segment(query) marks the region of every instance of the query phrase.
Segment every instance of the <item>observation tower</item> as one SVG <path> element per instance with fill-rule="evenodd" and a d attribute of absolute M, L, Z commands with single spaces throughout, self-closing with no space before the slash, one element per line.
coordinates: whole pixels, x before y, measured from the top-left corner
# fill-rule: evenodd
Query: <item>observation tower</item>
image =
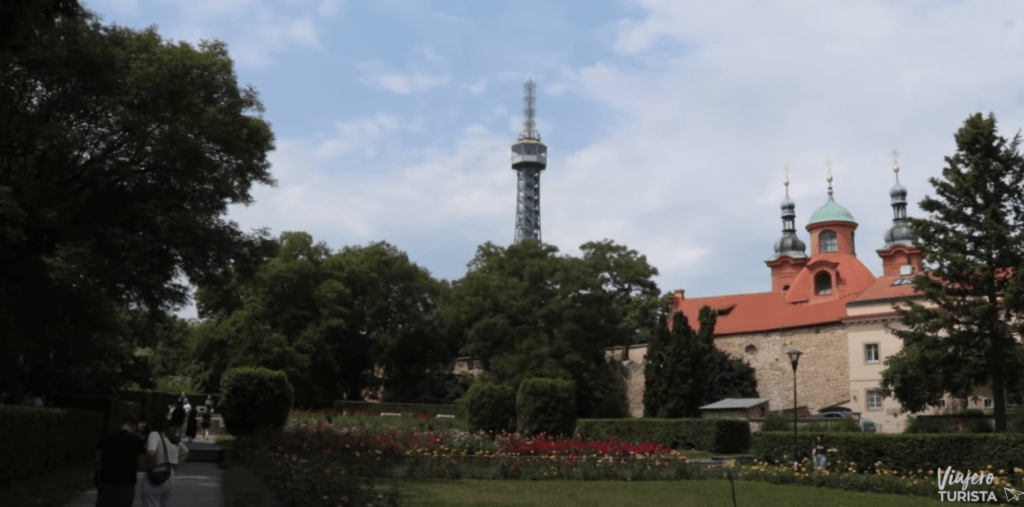
<path fill-rule="evenodd" d="M 542 142 L 535 123 L 535 98 L 536 84 L 530 79 L 524 85 L 524 110 L 523 129 L 512 149 L 512 169 L 518 172 L 517 203 L 515 234 L 515 243 L 532 239 L 541 240 L 540 193 L 540 174 L 547 166 L 547 147 Z"/>

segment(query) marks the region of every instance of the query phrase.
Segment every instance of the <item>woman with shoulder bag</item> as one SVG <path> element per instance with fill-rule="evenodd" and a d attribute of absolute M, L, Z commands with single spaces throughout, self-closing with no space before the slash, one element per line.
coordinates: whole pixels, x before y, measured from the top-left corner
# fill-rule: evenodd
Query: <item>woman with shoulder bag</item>
<path fill-rule="evenodd" d="M 174 469 L 179 465 L 187 460 L 189 450 L 174 432 L 170 431 L 169 423 L 165 417 L 159 416 L 153 418 L 148 427 L 149 432 L 146 441 L 146 475 L 142 481 L 141 494 L 143 507 L 166 507 L 174 485 Z"/>

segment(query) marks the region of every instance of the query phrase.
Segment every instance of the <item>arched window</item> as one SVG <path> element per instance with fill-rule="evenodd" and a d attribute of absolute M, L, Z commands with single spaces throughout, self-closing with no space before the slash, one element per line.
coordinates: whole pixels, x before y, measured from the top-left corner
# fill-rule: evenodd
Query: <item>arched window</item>
<path fill-rule="evenodd" d="M 755 345 L 751 344 L 745 348 L 745 352 L 749 355 L 753 355 L 757 353 L 757 349 Z"/>
<path fill-rule="evenodd" d="M 789 285 L 785 285 L 783 288 L 783 291 L 787 291 L 791 288 L 790 287 Z"/>
<path fill-rule="evenodd" d="M 826 295 L 832 293 L 832 281 L 829 273 L 824 271 L 818 273 L 815 277 L 815 290 L 816 294 Z"/>
<path fill-rule="evenodd" d="M 826 230 L 821 233 L 819 237 L 819 249 L 821 253 L 830 252 L 837 252 L 837 236 L 835 232 L 830 230 Z"/>

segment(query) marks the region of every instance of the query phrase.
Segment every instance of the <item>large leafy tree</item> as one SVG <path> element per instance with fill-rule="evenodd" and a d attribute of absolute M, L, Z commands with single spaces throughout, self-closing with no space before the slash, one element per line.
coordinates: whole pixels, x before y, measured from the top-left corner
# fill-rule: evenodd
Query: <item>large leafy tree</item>
<path fill-rule="evenodd" d="M 273 184 L 266 154 L 274 148 L 270 126 L 257 115 L 263 110 L 255 89 L 239 87 L 224 43 L 210 42 L 197 46 L 163 41 L 153 28 L 142 31 L 101 24 L 94 15 L 80 10 L 75 1 L 4 2 L 3 22 L 14 26 L 0 35 L 0 192 L 0 304 L 4 311 L 0 332 L 5 337 L 0 352 L 0 389 L 15 392 L 25 388 L 41 391 L 88 384 L 99 390 L 116 388 L 132 358 L 123 312 L 173 310 L 188 301 L 188 282 L 197 283 L 228 266 L 244 246 L 254 240 L 225 218 L 228 205 L 251 203 L 250 189 L 256 184 Z"/>
<path fill-rule="evenodd" d="M 577 383 L 577 409 L 584 417 L 596 413 L 609 397 L 621 394 L 604 353 L 608 346 L 630 343 L 640 332 L 634 324 L 643 300 L 657 294 L 657 288 L 651 278 L 658 273 L 636 252 L 608 241 L 582 245 L 582 258 L 559 255 L 557 248 L 534 241 L 525 241 L 505 248 L 488 243 L 480 246 L 464 278 L 455 282 L 449 297 L 444 299 L 438 310 L 439 318 L 465 337 L 464 352 L 482 361 L 485 370 L 498 381 L 516 386 L 525 378 L 538 377 L 571 379 Z"/>
<path fill-rule="evenodd" d="M 1018 151 L 1021 140 L 1019 132 L 1011 141 L 998 135 L 995 116 L 976 114 L 968 118 L 956 134 L 957 152 L 947 160 L 941 177 L 930 179 L 936 196 L 923 199 L 919 205 L 930 217 L 910 220 L 930 272 L 915 278 L 914 283 L 923 292 L 927 305 L 913 304 L 901 317 L 906 329 L 895 332 L 904 341 L 902 350 L 887 360 L 881 387 L 912 412 L 936 404 L 946 392 L 964 398 L 977 386 L 991 381 L 997 431 L 1006 431 L 1006 388 L 1019 388 L 1022 377 L 1022 345 L 1013 337 L 1013 321 L 1019 321 L 1024 306 L 1021 296 L 1024 262 L 1024 159 Z"/>
<path fill-rule="evenodd" d="M 285 370 L 297 388 L 297 404 L 322 407 L 344 396 L 358 398 L 366 388 L 383 388 L 385 397 L 392 399 L 417 398 L 446 364 L 453 359 L 459 345 L 447 340 L 431 320 L 431 314 L 446 285 L 434 279 L 426 270 L 411 262 L 405 253 L 386 243 L 376 243 L 363 247 L 347 247 L 336 253 L 304 232 L 283 233 L 275 246 L 263 246 L 254 256 L 263 259 L 245 273 L 231 269 L 199 289 L 197 296 L 199 315 L 209 320 L 200 326 L 193 346 L 196 378 L 205 389 L 216 389 L 221 375 L 228 367 L 259 366 Z"/>
<path fill-rule="evenodd" d="M 660 328 L 647 348 L 645 370 L 644 413 L 645 417 L 676 418 L 700 418 L 700 407 L 727 398 L 745 398 L 757 396 L 755 372 L 745 361 L 729 356 L 714 346 L 714 330 L 718 314 L 705 305 L 699 313 L 699 332 L 692 329 L 686 316 L 681 312 L 672 313 L 666 301 L 661 311 Z M 672 315 L 672 326 L 668 325 L 668 314 Z"/>

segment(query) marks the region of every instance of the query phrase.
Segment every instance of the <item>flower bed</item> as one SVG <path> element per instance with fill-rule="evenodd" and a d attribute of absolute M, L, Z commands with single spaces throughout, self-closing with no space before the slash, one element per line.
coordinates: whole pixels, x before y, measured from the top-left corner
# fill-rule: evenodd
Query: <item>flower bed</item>
<path fill-rule="evenodd" d="M 805 458 L 796 470 L 790 465 L 775 464 L 759 461 L 749 466 L 733 467 L 734 477 L 738 480 L 764 481 L 775 484 L 793 484 L 863 492 L 924 496 L 934 498 L 938 497 L 939 486 L 936 477 L 937 470 L 919 470 L 907 472 L 900 472 L 889 467 L 882 461 L 871 463 L 871 473 L 858 472 L 866 467 L 854 462 L 830 461 L 825 470 L 814 470 L 809 460 Z M 1024 489 L 1024 469 L 1017 468 L 1012 470 L 999 469 L 990 465 L 970 472 L 992 473 L 995 478 L 993 484 L 969 485 L 965 491 L 994 491 L 1001 494 L 1003 488 Z M 947 484 L 945 490 L 950 491 L 962 490 L 962 484 Z"/>

